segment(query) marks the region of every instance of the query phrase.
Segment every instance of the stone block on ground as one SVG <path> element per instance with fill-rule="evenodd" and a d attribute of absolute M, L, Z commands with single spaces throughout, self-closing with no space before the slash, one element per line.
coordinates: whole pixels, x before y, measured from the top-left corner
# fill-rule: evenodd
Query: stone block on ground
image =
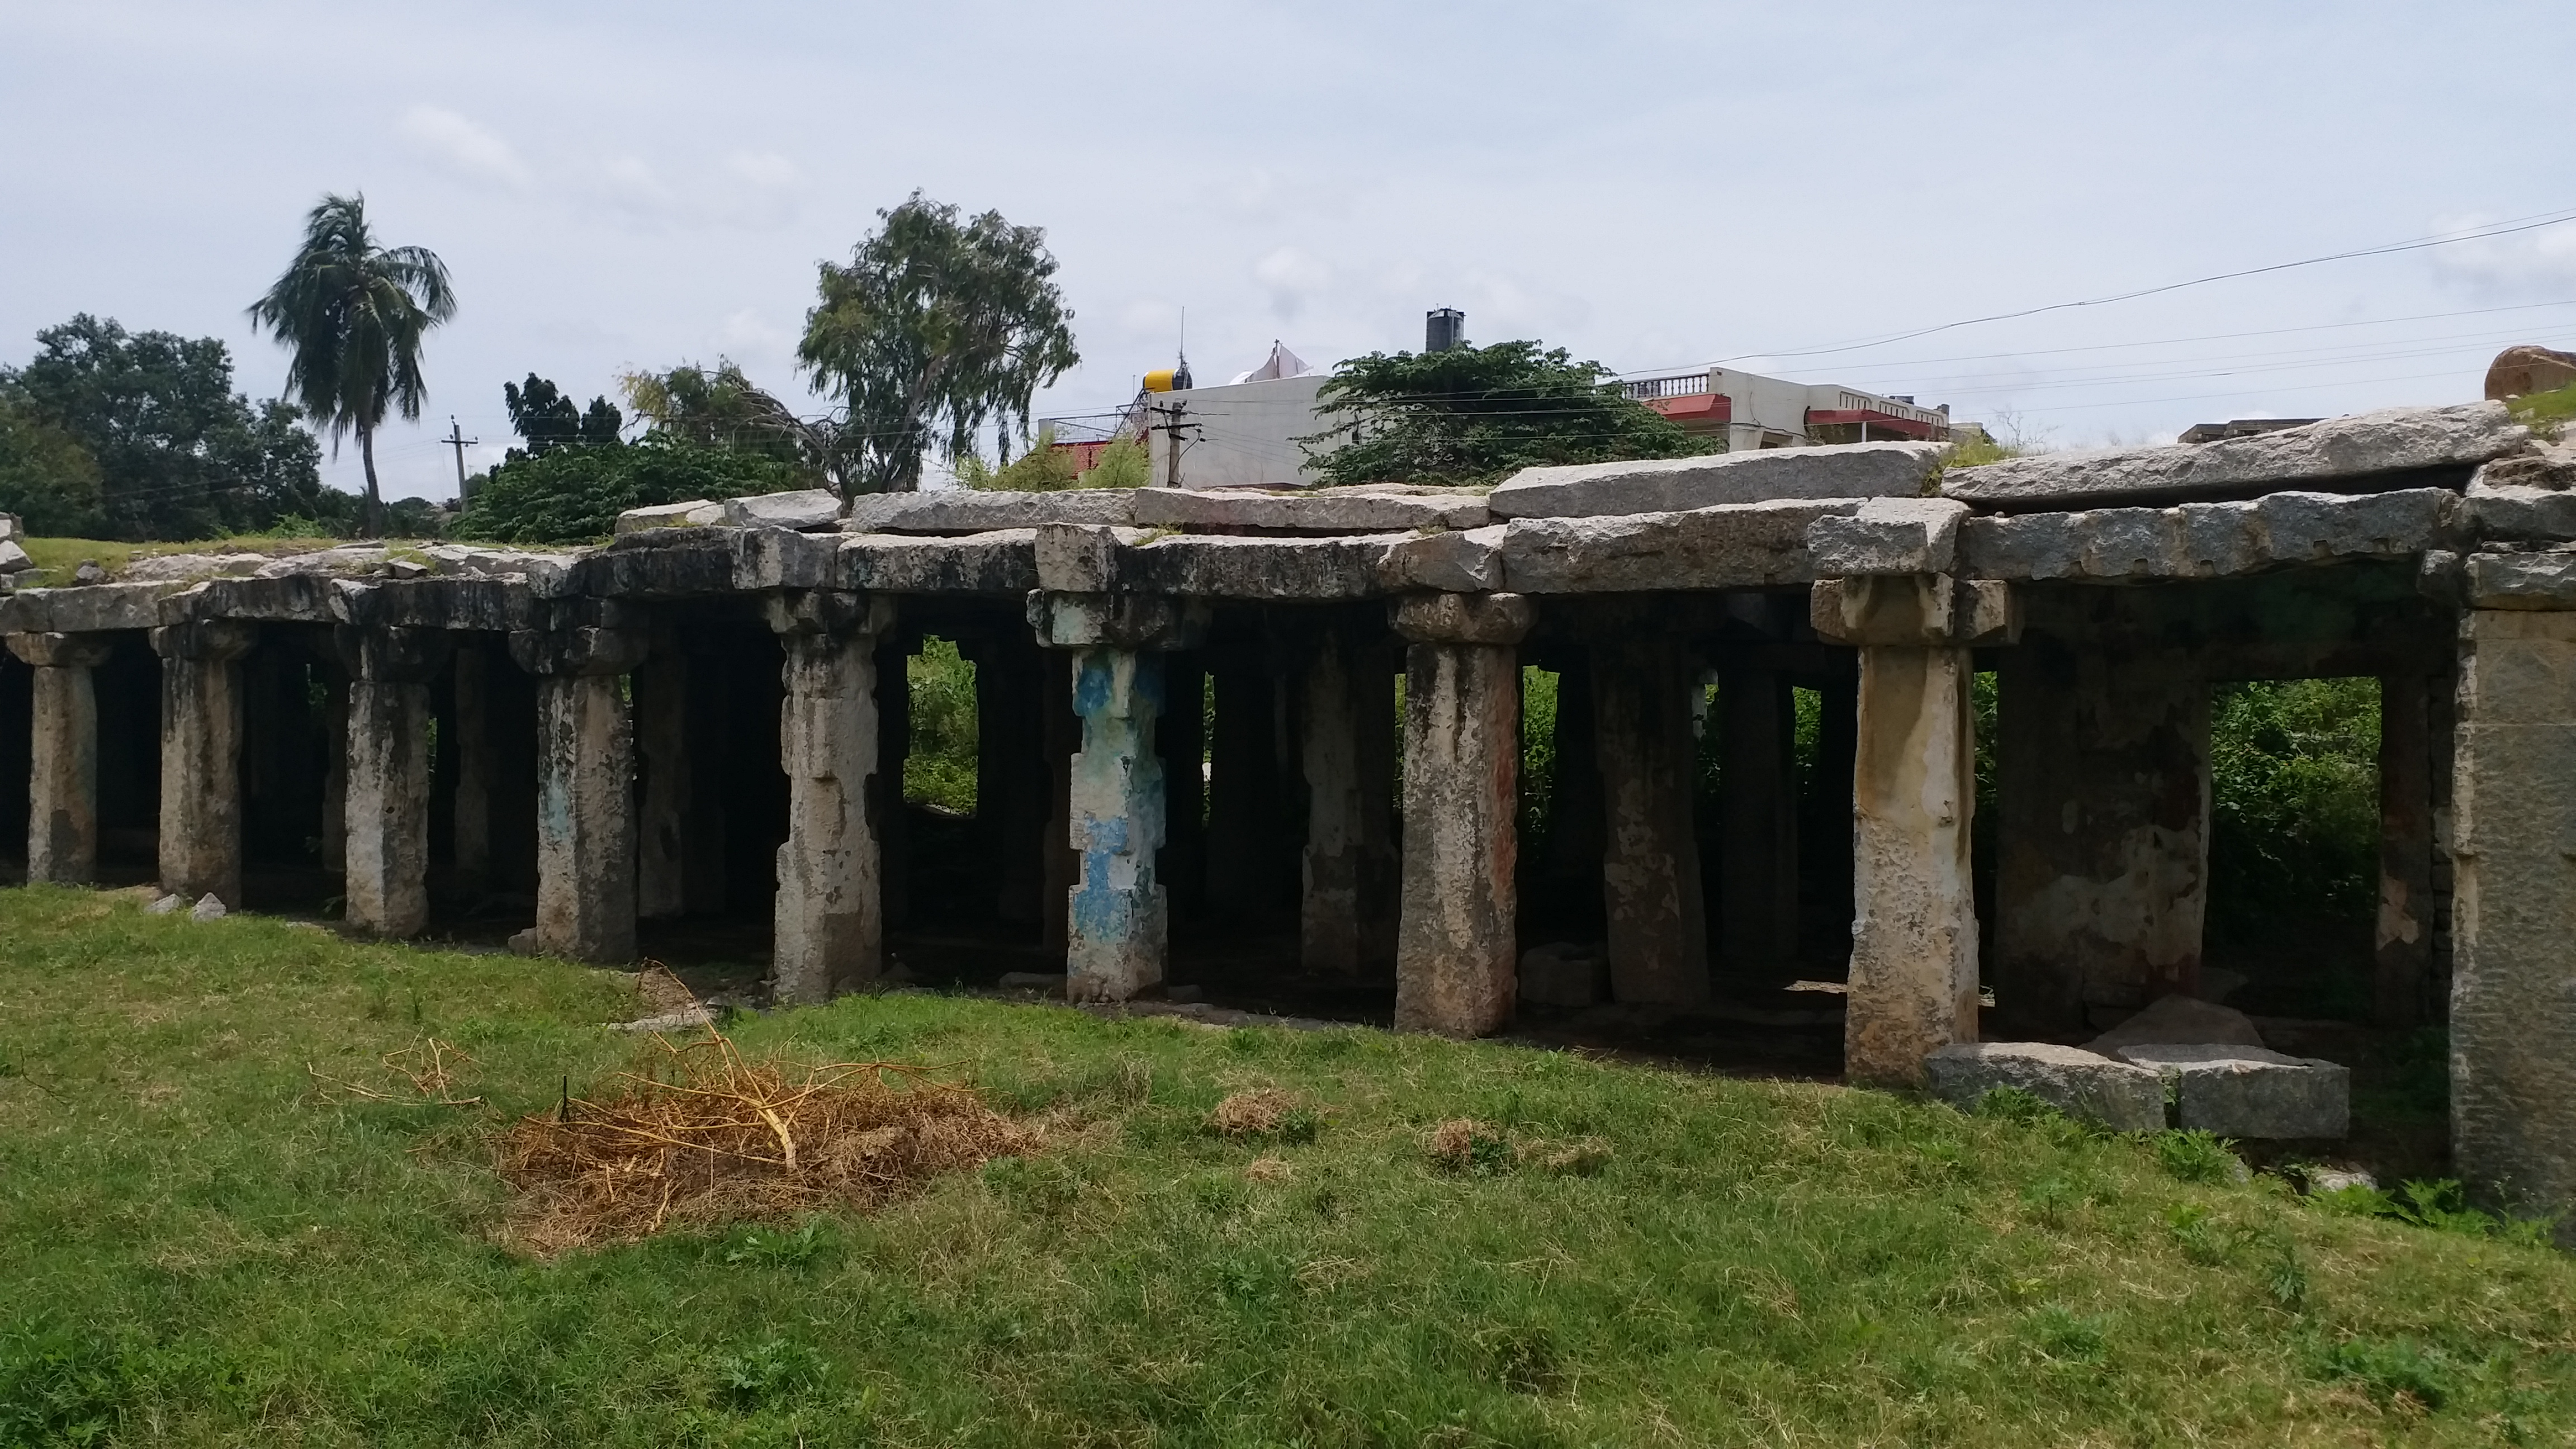
<path fill-rule="evenodd" d="M 2046 1043 L 2005 1042 L 1997 1043 L 1953 1043 L 1928 1053 L 1924 1064 L 1930 1091 L 1964 1110 L 1972 1110 L 1988 1091 L 1999 1087 L 2019 1089 L 2067 1113 L 2122 1131 L 2155 1131 L 2165 1127 L 2164 1085 L 2158 1072 L 2082 1049 Z"/>
<path fill-rule="evenodd" d="M 1686 511 L 1710 506 L 1791 499 L 1848 499 L 1920 496 L 1934 475 L 1945 446 L 1931 443 L 1890 442 L 1735 452 L 1694 457 L 1526 468 L 1492 490 L 1486 504 L 1498 518 L 1560 518 Z"/>
<path fill-rule="evenodd" d="M 2251 1019 L 2242 1012 L 2207 1001 L 2179 995 L 2167 995 L 2085 1044 L 2088 1050 L 2108 1054 L 2126 1046 L 2145 1043 L 2184 1043 L 2206 1045 L 2231 1045 L 2261 1048 L 2264 1041 Z"/>
<path fill-rule="evenodd" d="M 220 919 L 228 913 L 224 902 L 210 892 L 203 895 L 191 908 L 189 913 L 192 920 L 200 923 Z"/>
<path fill-rule="evenodd" d="M 719 525 L 724 521 L 725 510 L 722 504 L 706 500 L 693 500 L 631 509 L 619 514 L 612 531 L 620 536 L 652 529 Z"/>
<path fill-rule="evenodd" d="M 819 489 L 746 496 L 723 501 L 723 521 L 727 526 L 747 528 L 779 528 L 797 530 L 836 528 L 841 521 L 840 500 L 832 491 Z"/>
<path fill-rule="evenodd" d="M 1535 946 L 1521 954 L 1518 966 L 1518 1000 L 1525 1002 L 1557 1007 L 1580 1008 L 1593 1006 L 1607 998 L 1609 965 L 1606 947 L 1598 943 L 1585 944 L 1554 942 Z"/>
<path fill-rule="evenodd" d="M 33 570 L 36 566 L 24 549 L 4 535 L 0 535 L 0 574 L 11 574 Z"/>
<path fill-rule="evenodd" d="M 1952 469 L 1941 479 L 1941 494 L 1981 508 L 2076 509 L 2108 503 L 2161 504 L 2235 497 L 2383 477 L 2413 485 L 2406 475 L 2437 469 L 2467 469 L 2526 449 L 2531 435 L 2501 403 L 2489 402 L 2449 407 L 2389 410 L 2333 419 L 2279 431 L 2199 443 L 2044 454 Z"/>
<path fill-rule="evenodd" d="M 2119 1047 L 2120 1059 L 2155 1071 L 2174 1082 L 2179 1126 L 2237 1138 L 2274 1139 L 2343 1138 L 2349 1131 L 2349 1071 L 2344 1066 L 2319 1059 L 2293 1057 L 2258 1047 L 2146 1043 Z"/>

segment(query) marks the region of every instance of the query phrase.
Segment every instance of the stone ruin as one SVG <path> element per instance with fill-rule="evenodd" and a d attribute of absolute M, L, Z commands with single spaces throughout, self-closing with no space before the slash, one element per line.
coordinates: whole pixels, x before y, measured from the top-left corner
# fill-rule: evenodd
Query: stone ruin
<path fill-rule="evenodd" d="M 1164 982 L 1174 917 L 1277 924 L 1318 976 L 1392 981 L 1398 1027 L 1477 1036 L 1511 1024 L 1517 999 L 1616 1001 L 1685 1011 L 1795 971 L 1803 910 L 1849 926 L 1843 1058 L 1850 1081 L 1918 1087 L 2009 1051 L 1979 1046 L 1981 961 L 2000 1027 L 2072 1043 L 2163 998 L 2201 993 L 2213 683 L 2370 676 L 2382 690 L 2381 887 L 2373 986 L 2381 1025 L 2449 1022 L 2457 1170 L 2494 1196 L 2546 1210 L 2576 1206 L 2576 447 L 2545 444 L 2489 403 L 2359 416 L 2196 444 L 2048 455 L 1943 471 L 1938 446 L 1897 442 L 1528 470 L 1495 489 L 963 493 L 691 503 L 629 516 L 611 545 L 559 554 L 461 547 L 155 562 L 143 577 L 0 598 L 0 791 L 27 780 L 29 879 L 92 881 L 104 850 L 150 859 L 166 892 L 238 903 L 246 858 L 305 850 L 342 867 L 348 925 L 398 938 L 426 928 L 434 879 L 526 899 L 535 948 L 586 962 L 632 961 L 639 921 L 751 911 L 771 918 L 774 998 L 809 1003 L 879 982 L 909 912 L 904 660 L 935 634 L 977 665 L 976 928 L 1023 931 L 1076 1001 L 1150 997 Z M 2259 1092 L 2293 1057 L 2139 1049 L 2090 1054 L 2131 1092 Z M 1548 858 L 1520 857 L 1522 664 L 1559 673 Z M 1999 677 L 1995 895 L 1982 922 L 1973 890 L 1974 673 Z M 1525 895 L 1546 878 L 1596 898 L 1603 944 L 1590 954 L 1522 939 Z M 1820 812 L 1801 803 L 1789 690 L 1821 695 Z M 1699 731 L 1717 732 L 1721 818 L 1693 820 Z"/>

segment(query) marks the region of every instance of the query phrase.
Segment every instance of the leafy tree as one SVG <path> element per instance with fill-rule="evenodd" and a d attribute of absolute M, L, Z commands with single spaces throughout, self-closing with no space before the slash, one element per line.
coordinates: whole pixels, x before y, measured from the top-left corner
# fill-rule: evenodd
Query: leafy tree
<path fill-rule="evenodd" d="M 620 442 L 625 417 L 603 397 L 595 397 L 586 411 L 567 398 L 554 383 L 531 372 L 523 386 L 503 383 L 505 406 L 515 431 L 527 442 L 527 454 L 539 457 L 551 448 L 564 445 L 595 446 Z"/>
<path fill-rule="evenodd" d="M 1530 466 L 1691 455 L 1710 447 L 1645 405 L 1627 397 L 1600 363 L 1572 361 L 1566 349 L 1544 350 L 1532 341 L 1510 341 L 1483 347 L 1463 346 L 1433 353 L 1375 353 L 1341 363 L 1319 391 L 1320 413 L 1341 420 L 1325 431 L 1298 441 L 1328 484 L 1383 482 L 1487 484 Z"/>
<path fill-rule="evenodd" d="M 92 537 L 105 532 L 100 465 L 78 439 L 45 419 L 23 399 L 0 394 L 0 511 L 16 514 L 31 534 Z"/>
<path fill-rule="evenodd" d="M 225 529 L 258 529 L 289 513 L 321 517 L 332 493 L 319 482 L 319 447 L 288 403 L 254 403 L 232 390 L 232 362 L 219 338 L 186 339 L 164 332 L 129 333 L 116 321 L 83 314 L 37 334 L 39 353 L 22 368 L 0 370 L 1 458 L 0 498 L 20 503 L 32 529 L 70 529 L 130 540 L 204 537 Z"/>
<path fill-rule="evenodd" d="M 380 247 L 365 218 L 363 196 L 326 195 L 308 214 L 302 248 L 270 290 L 247 311 L 290 352 L 287 387 L 311 418 L 337 441 L 353 430 L 357 434 L 366 478 L 364 528 L 371 535 L 382 532 L 383 508 L 372 443 L 390 408 L 407 420 L 418 419 L 427 394 L 419 359 L 425 332 L 453 317 L 455 302 L 444 263 L 424 247 Z"/>
<path fill-rule="evenodd" d="M 845 493 L 917 489 L 924 449 L 936 440 L 951 458 L 969 457 L 984 426 L 997 423 L 1004 438 L 1028 435 L 1032 395 L 1080 361 L 1041 228 L 1011 226 L 997 211 L 961 221 L 958 208 L 929 201 L 919 193 L 881 216 L 882 228 L 855 249 L 849 265 L 820 264 L 820 301 L 809 313 L 798 356 L 821 390 L 835 392 L 843 404 L 835 472 Z"/>
<path fill-rule="evenodd" d="M 828 479 L 836 451 L 834 427 L 799 417 L 777 398 L 750 382 L 737 365 L 720 358 L 714 370 L 690 362 L 663 373 L 630 372 L 619 379 L 621 388 L 636 414 L 649 420 L 655 433 L 700 447 L 736 449 L 803 466 L 816 478 Z"/>
<path fill-rule="evenodd" d="M 632 445 L 553 447 L 540 456 L 516 456 L 491 472 L 476 488 L 473 502 L 452 531 L 458 536 L 524 544 L 585 542 L 612 534 L 617 514 L 632 508 L 698 499 L 720 499 L 808 487 L 809 477 L 795 464 L 740 450 L 700 446 L 654 433 Z"/>

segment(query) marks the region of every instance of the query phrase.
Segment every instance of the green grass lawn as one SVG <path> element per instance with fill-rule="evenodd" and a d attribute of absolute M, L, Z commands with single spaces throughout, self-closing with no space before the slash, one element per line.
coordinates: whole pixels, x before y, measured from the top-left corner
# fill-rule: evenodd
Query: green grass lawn
<path fill-rule="evenodd" d="M 599 1083 L 646 1048 L 599 1026 L 635 1013 L 628 978 L 542 961 L 364 946 L 275 920 L 150 918 L 130 895 L 0 890 L 0 1444 L 1727 1444 L 1904 1445 L 2566 1443 L 2576 1413 L 2569 1345 L 2576 1263 L 2528 1242 L 2341 1214 L 2302 1202 L 2269 1177 L 2234 1185 L 2177 1139 L 2128 1139 L 1816 1085 L 1747 1082 L 1374 1031 L 1227 1030 L 916 994 L 744 1020 L 732 1034 L 752 1054 L 944 1064 L 1046 1131 L 1048 1150 L 955 1176 L 876 1214 L 691 1232 L 538 1262 L 497 1245 L 508 1201 L 490 1166 L 499 1129 Z M 475 1056 L 459 1091 L 487 1108 L 326 1103 L 308 1072 L 385 1082 L 376 1059 L 434 1034 Z M 1207 1117 L 1231 1092 L 1281 1087 L 1308 1105 L 1268 1139 L 1217 1135 Z M 1435 1127 L 1457 1117 L 1489 1124 L 1455 1168 L 1429 1149 Z"/>

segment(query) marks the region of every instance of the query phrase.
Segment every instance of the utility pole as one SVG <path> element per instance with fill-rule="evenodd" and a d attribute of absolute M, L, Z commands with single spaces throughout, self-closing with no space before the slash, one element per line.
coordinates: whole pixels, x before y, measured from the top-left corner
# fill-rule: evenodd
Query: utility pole
<path fill-rule="evenodd" d="M 1153 425 L 1147 431 L 1163 431 L 1167 437 L 1167 478 L 1164 487 L 1181 488 L 1181 457 L 1183 449 L 1182 431 L 1200 426 L 1184 422 L 1187 409 L 1186 403 L 1174 403 L 1169 405 L 1154 405 L 1149 411 L 1170 421 Z"/>
<path fill-rule="evenodd" d="M 460 427 L 455 416 L 451 415 L 451 438 L 442 441 L 454 448 L 457 473 L 459 509 L 463 508 L 470 500 L 463 451 L 466 446 L 479 444 L 479 439 L 469 440 L 462 437 Z"/>

